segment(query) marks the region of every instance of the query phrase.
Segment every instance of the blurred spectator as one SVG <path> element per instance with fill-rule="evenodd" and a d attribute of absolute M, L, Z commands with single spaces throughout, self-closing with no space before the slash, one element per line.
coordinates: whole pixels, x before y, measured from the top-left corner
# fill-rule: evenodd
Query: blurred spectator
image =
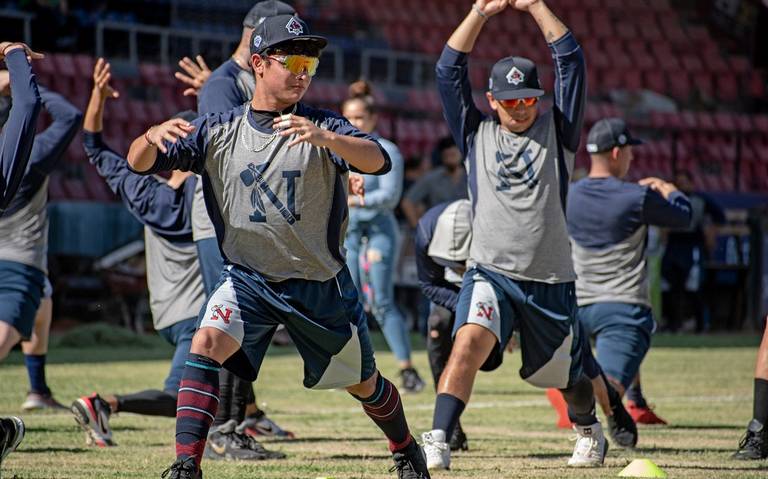
<path fill-rule="evenodd" d="M 695 317 L 697 333 L 709 328 L 709 311 L 701 291 L 701 286 L 704 282 L 704 273 L 703 264 L 710 258 L 714 248 L 716 237 L 716 231 L 713 225 L 725 223 L 725 213 L 712 199 L 701 193 L 694 192 L 693 180 L 690 171 L 681 171 L 676 175 L 675 183 L 681 191 L 687 195 L 690 200 L 692 209 L 692 219 L 689 228 L 669 231 L 662 263 L 662 276 L 668 287 L 663 296 L 664 314 L 667 320 L 666 329 L 676 333 L 681 327 L 688 311 L 692 309 Z"/>
<path fill-rule="evenodd" d="M 467 198 L 467 176 L 463 166 L 461 155 L 452 138 L 446 137 L 439 141 L 436 148 L 442 164 L 435 169 L 425 174 L 414 183 L 406 192 L 401 207 L 410 226 L 414 228 L 425 211 L 438 204 Z"/>

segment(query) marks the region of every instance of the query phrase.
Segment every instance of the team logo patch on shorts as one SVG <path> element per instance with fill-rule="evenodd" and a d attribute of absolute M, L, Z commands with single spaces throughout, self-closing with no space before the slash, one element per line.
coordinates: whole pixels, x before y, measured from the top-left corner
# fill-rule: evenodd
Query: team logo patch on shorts
<path fill-rule="evenodd" d="M 494 306 L 492 304 L 480 301 L 475 304 L 476 317 L 487 319 L 485 320 L 491 321 L 493 314 L 495 310 Z"/>
<path fill-rule="evenodd" d="M 230 317 L 232 313 L 232 309 L 221 305 L 211 305 L 212 316 L 210 318 L 211 321 L 216 321 L 220 319 L 226 324 L 230 324 Z"/>

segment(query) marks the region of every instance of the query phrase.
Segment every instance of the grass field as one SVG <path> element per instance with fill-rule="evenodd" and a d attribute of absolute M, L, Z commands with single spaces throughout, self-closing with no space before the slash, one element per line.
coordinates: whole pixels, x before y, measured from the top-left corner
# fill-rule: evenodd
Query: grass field
<path fill-rule="evenodd" d="M 612 449 L 602 469 L 572 470 L 564 467 L 573 447 L 568 432 L 553 428 L 555 419 L 542 391 L 529 386 L 518 378 L 519 353 L 508 355 L 500 371 L 480 375 L 470 404 L 462 419 L 470 441 L 470 451 L 455 454 L 452 472 L 434 474 L 433 478 L 581 478 L 614 477 L 634 458 L 649 458 L 661 466 L 672 478 L 768 478 L 768 462 L 743 464 L 729 459 L 752 413 L 752 371 L 759 337 L 755 336 L 659 337 L 643 368 L 645 393 L 671 425 L 667 427 L 641 429 L 639 448 L 631 450 Z M 392 464 L 382 436 L 349 396 L 339 391 L 307 391 L 301 386 L 302 366 L 291 348 L 273 349 L 263 366 L 258 385 L 258 399 L 277 422 L 298 434 L 293 441 L 265 441 L 267 447 L 282 450 L 288 459 L 258 463 L 204 463 L 205 478 L 313 479 L 319 477 L 370 479 L 394 477 L 386 471 Z M 25 414 L 28 433 L 20 449 L 7 458 L 3 468 L 4 478 L 156 478 L 173 460 L 174 420 L 122 414 L 111 419 L 118 447 L 103 451 L 86 447 L 83 435 L 69 414 Z M 94 391 L 122 393 L 162 386 L 171 350 L 152 338 L 127 347 L 90 348 L 52 347 L 48 379 L 59 400 L 68 403 L 78 396 Z M 15 352 L 0 368 L 0 415 L 17 414 L 28 384 L 19 352 Z M 430 427 L 434 396 L 431 390 L 403 398 L 414 434 Z M 395 372 L 395 361 L 377 337 L 377 360 L 382 371 L 391 378 Z M 425 351 L 417 350 L 414 355 L 419 370 L 427 377 L 428 369 Z"/>

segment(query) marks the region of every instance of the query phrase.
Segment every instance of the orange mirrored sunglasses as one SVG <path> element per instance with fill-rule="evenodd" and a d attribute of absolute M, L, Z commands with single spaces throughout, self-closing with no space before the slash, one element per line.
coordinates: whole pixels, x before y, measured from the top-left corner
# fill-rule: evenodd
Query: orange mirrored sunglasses
<path fill-rule="evenodd" d="M 503 107 L 508 108 L 516 108 L 518 105 L 523 104 L 527 107 L 531 107 L 535 105 L 538 101 L 538 97 L 532 97 L 528 98 L 524 98 L 501 100 L 497 100 Z"/>
<path fill-rule="evenodd" d="M 298 76 L 306 72 L 309 77 L 313 77 L 316 74 L 319 63 L 319 58 L 300 55 L 271 55 L 268 57 L 281 64 L 289 71 L 293 74 Z"/>

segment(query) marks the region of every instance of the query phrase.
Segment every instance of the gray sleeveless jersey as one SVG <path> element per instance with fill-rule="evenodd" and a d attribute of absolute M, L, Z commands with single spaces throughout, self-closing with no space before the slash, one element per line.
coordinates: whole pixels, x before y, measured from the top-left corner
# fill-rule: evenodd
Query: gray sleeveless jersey
<path fill-rule="evenodd" d="M 154 328 L 159 331 L 183 320 L 197 317 L 205 297 L 205 293 L 197 255 L 197 250 L 194 242 L 172 242 L 156 234 L 149 228 L 145 226 L 145 249 L 148 287 L 150 294 L 150 307 L 152 314 Z"/>
<path fill-rule="evenodd" d="M 482 121 L 475 136 L 474 161 L 466 161 L 474 214 L 472 226 L 473 234 L 469 262 L 518 280 L 529 280 L 550 283 L 561 283 L 575 280 L 570 248 L 560 188 L 561 180 L 558 164 L 558 154 L 556 128 L 552 110 L 540 115 L 531 128 L 522 134 L 511 133 L 503 129 L 497 121 L 490 119 Z M 563 147 L 564 161 L 569 177 L 573 168 L 574 154 Z"/>
<path fill-rule="evenodd" d="M 578 305 L 582 306 L 600 302 L 618 302 L 644 305 L 650 307 L 645 248 L 647 233 L 647 225 L 641 225 L 633 234 L 621 241 L 603 249 L 585 248 L 572 241 L 574 266 L 577 275 L 576 288 Z"/>
<path fill-rule="evenodd" d="M 48 179 L 46 178 L 29 203 L 11 215 L 0 217 L 0 260 L 12 261 L 31 266 L 40 270 L 47 274 L 48 221 L 47 212 L 48 188 Z"/>
<path fill-rule="evenodd" d="M 348 173 L 333 162 L 327 150 L 304 142 L 288 148 L 291 137 L 274 136 L 257 130 L 249 123 L 242 109 L 228 121 L 210 126 L 208 130 L 207 151 L 204 166 L 214 197 L 206 196 L 206 201 L 213 201 L 221 219 L 222 235 L 218 239 L 225 258 L 232 262 L 257 271 L 270 281 L 279 281 L 292 278 L 325 281 L 335 276 L 344 264 L 343 240 L 347 224 L 346 203 Z M 322 128 L 327 128 L 325 121 L 307 116 Z"/>
<path fill-rule="evenodd" d="M 205 202 L 202 190 L 202 182 L 200 177 L 198 177 L 194 200 L 193 199 L 192 214 L 193 240 L 198 241 L 216 237 L 215 230 L 206 209 Z M 242 93 L 244 98 L 248 99 L 252 98 L 255 87 L 255 80 L 252 71 L 240 70 L 236 79 L 236 84 L 238 88 Z M 238 105 L 222 105 L 222 111 L 226 111 Z"/>

